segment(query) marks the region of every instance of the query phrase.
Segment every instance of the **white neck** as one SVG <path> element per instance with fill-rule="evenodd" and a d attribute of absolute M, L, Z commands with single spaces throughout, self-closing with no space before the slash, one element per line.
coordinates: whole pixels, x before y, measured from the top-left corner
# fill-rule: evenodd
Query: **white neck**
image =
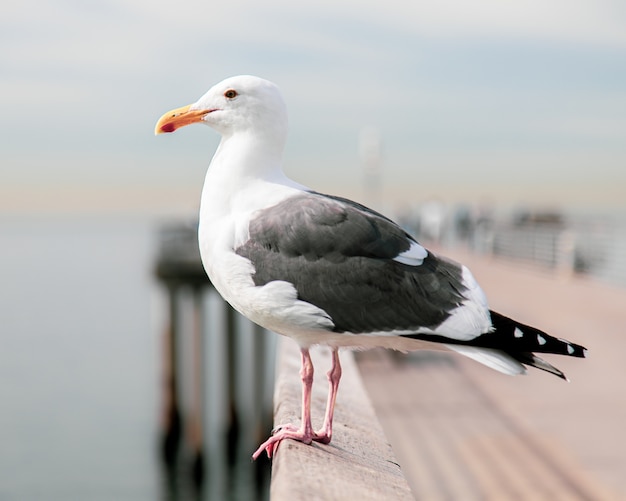
<path fill-rule="evenodd" d="M 227 178 L 241 182 L 247 178 L 261 178 L 274 177 L 278 172 L 282 173 L 282 159 L 284 147 L 284 140 L 270 140 L 248 133 L 243 132 L 223 137 L 210 165 L 209 172 L 224 169 L 228 171 L 223 173 Z"/>
<path fill-rule="evenodd" d="M 212 219 L 219 218 L 233 211 L 237 211 L 244 207 L 255 206 L 255 199 L 263 196 L 261 185 L 273 184 L 301 190 L 306 188 L 290 180 L 282 171 L 282 161 L 284 140 L 269 139 L 243 132 L 228 136 L 224 136 L 212 160 L 206 175 L 202 194 L 201 217 L 206 224 Z M 271 201 L 265 200 L 265 205 Z"/>

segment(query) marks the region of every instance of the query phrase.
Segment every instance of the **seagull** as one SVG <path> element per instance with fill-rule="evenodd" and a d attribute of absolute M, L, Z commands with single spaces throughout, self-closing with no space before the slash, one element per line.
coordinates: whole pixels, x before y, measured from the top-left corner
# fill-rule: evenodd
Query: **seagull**
<path fill-rule="evenodd" d="M 341 375 L 339 348 L 362 349 L 381 347 L 406 352 L 421 349 L 436 349 L 457 352 L 508 375 L 524 374 L 529 365 L 568 380 L 561 371 L 535 354 L 543 352 L 585 358 L 586 349 L 490 310 L 484 293 L 467 267 L 429 251 L 391 219 L 359 203 L 337 196 L 319 193 L 288 178 L 282 167 L 288 128 L 287 108 L 278 86 L 264 79 L 249 75 L 231 77 L 215 85 L 195 103 L 165 113 L 156 123 L 155 134 L 168 133 L 194 123 L 206 124 L 221 134 L 221 140 L 207 171 L 201 198 L 198 235 L 202 263 L 214 287 L 234 309 L 264 328 L 294 339 L 301 351 L 302 412 L 301 425 L 285 424 L 275 428 L 272 435 L 252 454 L 255 460 L 265 451 L 270 459 L 283 439 L 294 439 L 306 444 L 331 442 L 334 407 Z M 327 404 L 322 428 L 314 431 L 311 419 L 311 392 L 314 370 L 309 350 L 314 345 L 327 345 L 332 351 Z"/>

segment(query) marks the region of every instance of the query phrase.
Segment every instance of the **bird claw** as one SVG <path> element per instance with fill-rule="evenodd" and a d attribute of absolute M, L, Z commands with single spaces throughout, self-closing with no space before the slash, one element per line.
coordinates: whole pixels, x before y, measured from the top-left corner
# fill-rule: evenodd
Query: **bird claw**
<path fill-rule="evenodd" d="M 307 432 L 290 424 L 278 425 L 272 430 L 270 438 L 261 444 L 252 456 L 252 460 L 256 460 L 264 451 L 268 458 L 272 458 L 282 440 L 289 439 L 299 441 L 309 446 L 314 441 L 324 444 L 330 443 L 331 439 L 331 434 L 326 430 L 321 430 L 318 432 Z"/>
<path fill-rule="evenodd" d="M 311 444 L 313 440 L 319 441 L 318 435 L 310 431 L 306 432 L 306 431 L 291 424 L 287 424 L 283 425 L 279 425 L 272 430 L 272 434 L 268 440 L 261 444 L 251 457 L 254 461 L 264 452 L 267 454 L 268 458 L 272 458 L 282 440 L 287 439 L 295 440 L 303 443 L 307 445 Z"/>
<path fill-rule="evenodd" d="M 324 444 L 329 444 L 331 441 L 331 436 L 328 432 L 324 431 L 314 432 L 313 440 L 319 443 Z"/>
<path fill-rule="evenodd" d="M 287 431 L 296 432 L 300 429 L 294 425 L 290 423 L 286 423 L 288 424 L 278 425 L 271 430 L 271 434 L 272 436 L 283 431 Z"/>

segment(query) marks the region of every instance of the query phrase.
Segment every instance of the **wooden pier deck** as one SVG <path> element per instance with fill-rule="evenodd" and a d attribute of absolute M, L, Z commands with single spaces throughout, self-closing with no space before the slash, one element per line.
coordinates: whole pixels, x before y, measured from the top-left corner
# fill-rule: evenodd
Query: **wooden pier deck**
<path fill-rule="evenodd" d="M 590 358 L 582 360 L 547 355 L 573 381 L 569 383 L 531 368 L 527 377 L 504 376 L 458 355 L 421 352 L 405 356 L 384 351 L 362 352 L 357 357 L 364 397 L 355 398 L 354 381 L 339 389 L 336 432 L 332 445 L 307 447 L 295 444 L 279 448 L 274 465 L 272 499 L 352 499 L 346 486 L 359 485 L 376 498 L 376 477 L 362 473 L 386 464 L 380 475 L 397 489 L 403 483 L 392 466 L 397 460 L 416 500 L 626 500 L 626 365 L 622 359 L 626 350 L 626 290 L 575 277 L 568 277 L 509 261 L 447 251 L 446 255 L 468 264 L 487 293 L 492 308 L 588 347 Z M 376 430 L 377 448 L 384 451 L 384 458 L 377 458 L 366 445 L 364 453 L 357 437 L 341 435 L 354 428 L 363 398 L 371 402 L 384 437 Z M 277 421 L 299 411 L 299 380 L 296 367 L 290 368 L 291 377 L 279 383 L 292 386 L 277 393 Z M 323 393 L 313 401 L 313 415 L 323 415 Z M 325 392 L 324 365 L 317 365 L 319 392 Z M 351 461 L 358 461 L 358 478 L 345 469 Z M 319 466 L 313 484 L 307 472 L 310 464 Z M 284 491 L 285 478 L 290 480 L 290 490 Z M 391 444 L 392 452 L 385 450 L 385 439 Z"/>
<path fill-rule="evenodd" d="M 546 356 L 569 376 L 571 384 L 532 368 L 525 377 L 506 377 L 465 358 L 423 352 L 402 357 L 381 351 L 359 355 L 361 372 L 366 389 L 416 499 L 498 499 L 578 499 L 583 500 L 626 499 L 626 365 L 623 359 L 626 349 L 626 291 L 586 279 L 565 276 L 515 262 L 446 251 L 447 255 L 468 265 L 488 295 L 491 307 L 551 333 L 585 345 L 589 350 L 589 358 L 584 360 L 555 356 Z"/>

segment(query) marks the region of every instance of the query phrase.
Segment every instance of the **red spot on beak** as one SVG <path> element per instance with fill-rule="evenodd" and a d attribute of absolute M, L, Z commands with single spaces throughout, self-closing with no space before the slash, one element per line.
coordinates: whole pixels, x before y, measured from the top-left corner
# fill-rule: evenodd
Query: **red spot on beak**
<path fill-rule="evenodd" d="M 162 125 L 160 130 L 163 132 L 168 133 L 172 132 L 176 130 L 176 126 L 172 123 L 166 123 Z"/>

